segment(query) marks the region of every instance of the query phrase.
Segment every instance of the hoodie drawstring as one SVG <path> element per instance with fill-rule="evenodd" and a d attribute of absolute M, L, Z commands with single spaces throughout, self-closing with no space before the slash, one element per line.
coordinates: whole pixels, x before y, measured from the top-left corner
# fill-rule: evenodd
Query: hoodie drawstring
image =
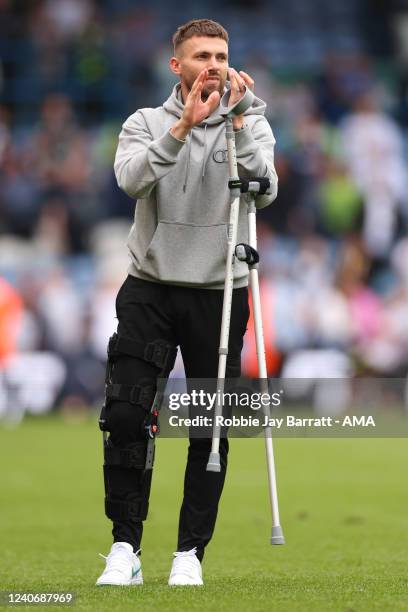
<path fill-rule="evenodd" d="M 186 187 L 187 183 L 190 164 L 191 147 L 192 135 L 192 130 L 191 132 L 187 137 L 187 158 L 186 167 L 183 185 L 183 192 L 186 192 Z"/>
<path fill-rule="evenodd" d="M 205 172 L 207 160 L 206 159 L 207 145 L 206 134 L 207 128 L 207 124 L 205 124 L 204 131 L 204 136 L 203 153 L 202 172 L 202 182 L 204 179 Z"/>
<path fill-rule="evenodd" d="M 186 188 L 187 184 L 189 171 L 190 167 L 190 163 L 192 140 L 193 132 L 192 130 L 187 138 L 187 150 L 186 154 L 187 156 L 186 166 L 183 184 L 183 192 L 186 192 Z M 204 179 L 207 162 L 206 156 L 207 154 L 207 124 L 204 124 L 204 140 L 203 144 L 202 165 L 202 172 L 201 170 L 202 182 Z"/>

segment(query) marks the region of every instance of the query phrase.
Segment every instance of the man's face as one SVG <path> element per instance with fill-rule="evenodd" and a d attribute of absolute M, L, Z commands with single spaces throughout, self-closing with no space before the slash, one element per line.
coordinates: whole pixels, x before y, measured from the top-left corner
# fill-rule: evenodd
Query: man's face
<path fill-rule="evenodd" d="M 228 45 L 223 39 L 215 37 L 193 36 L 182 43 L 177 50 L 177 55 L 172 67 L 173 71 L 179 74 L 181 83 L 189 92 L 198 75 L 204 68 L 208 69 L 208 77 L 204 85 L 202 92 L 202 99 L 206 100 L 212 91 L 218 91 L 222 96 L 227 78 L 228 64 Z"/>

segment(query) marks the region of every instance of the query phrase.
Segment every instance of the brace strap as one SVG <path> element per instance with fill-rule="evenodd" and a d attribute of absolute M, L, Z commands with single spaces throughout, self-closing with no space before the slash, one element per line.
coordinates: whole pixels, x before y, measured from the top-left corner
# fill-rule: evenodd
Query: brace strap
<path fill-rule="evenodd" d="M 163 340 L 158 340 L 148 343 L 140 342 L 114 333 L 109 341 L 108 348 L 108 355 L 114 357 L 121 355 L 127 355 L 138 358 L 153 364 L 160 369 L 162 373 L 166 372 L 169 365 L 174 363 L 177 353 L 177 348 Z"/>
<path fill-rule="evenodd" d="M 147 499 L 140 497 L 131 502 L 127 502 L 112 500 L 107 496 L 105 499 L 105 508 L 106 516 L 112 520 L 117 521 L 124 521 L 128 520 L 141 521 L 146 519 L 148 510 L 148 503 Z"/>
<path fill-rule="evenodd" d="M 130 385 L 109 383 L 105 385 L 106 398 L 110 400 L 117 400 L 139 405 L 146 410 L 150 410 L 155 394 L 155 387 L 148 385 L 140 386 L 142 385 Z"/>
<path fill-rule="evenodd" d="M 145 469 L 147 451 L 146 442 L 142 442 L 134 443 L 131 448 L 122 449 L 115 447 L 108 443 L 105 443 L 104 450 L 104 457 L 105 465 L 112 466 L 122 467 L 126 468 Z"/>

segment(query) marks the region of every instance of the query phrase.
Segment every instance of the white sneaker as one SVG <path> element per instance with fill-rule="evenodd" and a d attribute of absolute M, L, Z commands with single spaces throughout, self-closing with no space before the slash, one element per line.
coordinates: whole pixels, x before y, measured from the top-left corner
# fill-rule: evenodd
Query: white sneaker
<path fill-rule="evenodd" d="M 120 586 L 139 585 L 143 584 L 143 579 L 141 567 L 141 562 L 137 554 L 133 553 L 133 548 L 129 543 L 123 542 L 117 542 L 112 545 L 111 550 L 108 556 L 101 555 L 106 561 L 106 566 L 104 571 L 95 584 L 98 586 L 113 585 Z"/>
<path fill-rule="evenodd" d="M 202 574 L 202 570 L 200 562 L 196 556 L 197 549 L 194 548 L 189 551 L 181 552 L 175 552 L 172 566 L 168 583 L 170 586 L 191 585 L 203 585 Z"/>

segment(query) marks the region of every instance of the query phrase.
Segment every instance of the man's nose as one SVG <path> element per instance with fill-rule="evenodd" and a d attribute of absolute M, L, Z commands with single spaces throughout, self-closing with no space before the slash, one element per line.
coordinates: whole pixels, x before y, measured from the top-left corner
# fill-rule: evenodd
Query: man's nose
<path fill-rule="evenodd" d="M 208 65 L 208 69 L 213 70 L 219 70 L 220 63 L 219 62 L 215 56 L 213 56 L 209 58 Z"/>

